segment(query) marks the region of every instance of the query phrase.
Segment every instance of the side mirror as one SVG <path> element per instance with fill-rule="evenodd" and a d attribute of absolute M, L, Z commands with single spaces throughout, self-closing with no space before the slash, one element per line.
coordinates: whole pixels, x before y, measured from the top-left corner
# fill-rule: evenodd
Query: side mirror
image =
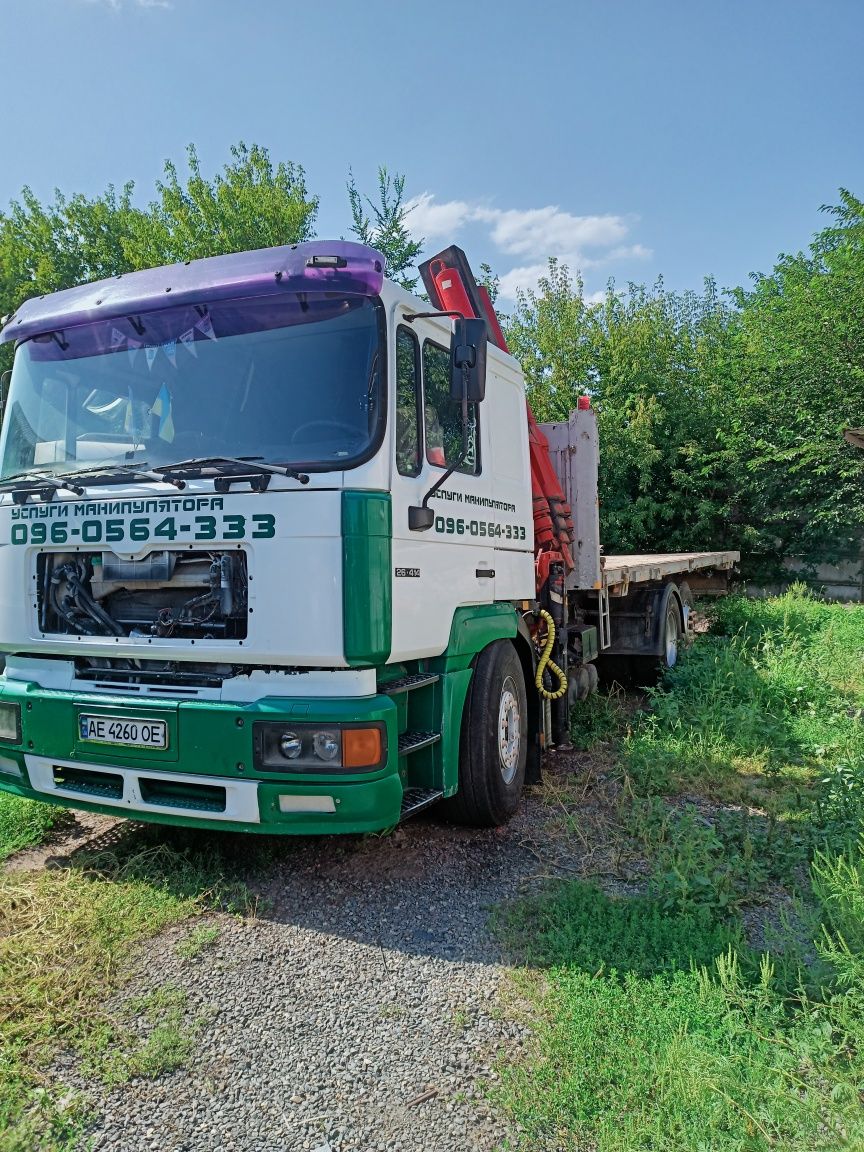
<path fill-rule="evenodd" d="M 457 318 L 451 342 L 451 399 L 457 403 L 465 399 L 470 403 L 481 402 L 485 396 L 487 348 L 488 339 L 486 321 L 482 319 L 469 319 Z M 462 390 L 467 382 L 467 397 Z"/>
<path fill-rule="evenodd" d="M 426 531 L 433 527 L 435 517 L 434 510 L 425 506 L 411 506 L 408 510 L 409 531 Z"/>

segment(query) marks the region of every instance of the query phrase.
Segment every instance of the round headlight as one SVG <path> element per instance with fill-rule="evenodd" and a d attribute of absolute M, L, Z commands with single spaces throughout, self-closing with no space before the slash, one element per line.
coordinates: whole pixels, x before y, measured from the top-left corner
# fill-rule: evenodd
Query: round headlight
<path fill-rule="evenodd" d="M 339 733 L 334 731 L 320 731 L 315 733 L 313 741 L 314 754 L 323 761 L 334 761 L 339 755 L 341 750 L 340 746 Z"/>
<path fill-rule="evenodd" d="M 280 751 L 283 756 L 288 759 L 296 759 L 301 755 L 302 749 L 302 742 L 300 737 L 296 732 L 286 731 L 281 735 L 279 745 Z"/>

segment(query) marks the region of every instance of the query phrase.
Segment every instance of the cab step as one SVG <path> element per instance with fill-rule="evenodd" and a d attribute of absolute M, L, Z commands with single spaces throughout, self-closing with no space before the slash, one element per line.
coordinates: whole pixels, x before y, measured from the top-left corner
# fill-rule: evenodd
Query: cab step
<path fill-rule="evenodd" d="M 443 798 L 443 792 L 439 790 L 418 788 L 408 788 L 403 794 L 400 818 L 400 822 L 407 819 Z"/>
<path fill-rule="evenodd" d="M 400 756 L 412 753 L 440 741 L 441 733 L 429 731 L 406 731 L 398 737 L 398 752 Z"/>
<path fill-rule="evenodd" d="M 383 694 L 392 695 L 410 691 L 431 685 L 439 680 L 439 675 L 434 673 L 419 673 L 405 676 L 388 682 L 381 686 L 380 690 Z"/>

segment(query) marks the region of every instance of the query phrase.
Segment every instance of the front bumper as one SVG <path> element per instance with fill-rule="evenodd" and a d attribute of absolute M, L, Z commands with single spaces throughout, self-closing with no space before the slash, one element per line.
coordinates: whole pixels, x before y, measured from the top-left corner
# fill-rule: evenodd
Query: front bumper
<path fill-rule="evenodd" d="M 304 699 L 269 697 L 247 704 L 153 698 L 138 700 L 123 696 L 47 690 L 35 684 L 0 678 L 0 699 L 21 704 L 21 740 L 17 743 L 0 743 L 0 789 L 37 800 L 167 824 L 275 834 L 359 833 L 386 829 L 399 821 L 403 791 L 399 770 L 396 706 L 389 697 Z M 385 726 L 388 752 L 383 766 L 371 772 L 294 774 L 256 770 L 253 761 L 253 725 L 255 720 L 321 724 L 382 722 Z M 80 739 L 78 713 L 83 712 L 145 720 L 165 720 L 169 743 L 165 749 L 121 748 Z"/>

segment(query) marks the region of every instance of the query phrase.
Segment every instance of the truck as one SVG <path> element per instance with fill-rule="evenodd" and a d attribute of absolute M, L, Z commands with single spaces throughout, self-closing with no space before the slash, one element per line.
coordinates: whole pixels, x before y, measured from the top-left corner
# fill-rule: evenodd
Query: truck
<path fill-rule="evenodd" d="M 487 293 L 455 247 L 421 265 L 428 302 L 385 279 L 385 257 L 368 246 L 346 241 L 316 241 L 224 255 L 125 274 L 28 300 L 5 322 L 0 339 L 16 342 L 11 378 L 4 380 L 0 467 L 0 790 L 50 803 L 171 825 L 274 834 L 366 833 L 385 829 L 438 801 L 447 817 L 477 826 L 499 826 L 516 813 L 525 782 L 538 779 L 544 751 L 568 744 L 568 708 L 595 688 L 605 660 L 674 664 L 696 586 L 721 589 L 736 552 L 604 557 L 599 542 L 596 417 L 587 393 L 567 422 L 539 426 L 527 405 L 523 374 L 508 349 Z"/>

